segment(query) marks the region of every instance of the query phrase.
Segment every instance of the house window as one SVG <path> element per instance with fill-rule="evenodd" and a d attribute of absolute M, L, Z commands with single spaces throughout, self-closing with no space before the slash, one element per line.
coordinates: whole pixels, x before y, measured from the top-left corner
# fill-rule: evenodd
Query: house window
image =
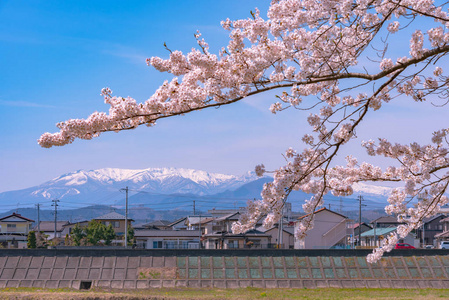
<path fill-rule="evenodd" d="M 119 228 L 120 226 L 120 222 L 118 221 L 112 221 L 109 223 L 111 223 L 113 228 Z"/>
<path fill-rule="evenodd" d="M 175 246 L 175 241 L 166 241 L 165 244 L 165 249 L 173 249 L 177 248 Z"/>
<path fill-rule="evenodd" d="M 16 230 L 16 224 L 7 224 L 7 232 L 16 232 L 17 228 Z"/>
<path fill-rule="evenodd" d="M 228 248 L 238 248 L 238 241 L 236 240 L 232 240 L 228 242 Z"/>
<path fill-rule="evenodd" d="M 439 224 L 441 225 L 438 225 L 438 230 L 443 230 L 443 225 Z"/>
<path fill-rule="evenodd" d="M 161 249 L 162 247 L 162 241 L 153 241 L 153 249 Z"/>

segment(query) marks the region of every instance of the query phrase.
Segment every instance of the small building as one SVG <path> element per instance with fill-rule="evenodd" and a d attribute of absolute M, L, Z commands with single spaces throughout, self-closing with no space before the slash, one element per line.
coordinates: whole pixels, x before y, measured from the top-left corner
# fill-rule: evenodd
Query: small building
<path fill-rule="evenodd" d="M 35 221 L 19 215 L 21 214 L 14 213 L 0 219 L 0 242 L 4 247 L 9 248 L 27 248 L 27 237 L 32 228 L 32 223 Z"/>
<path fill-rule="evenodd" d="M 343 248 L 347 246 L 347 226 L 348 218 L 341 214 L 328 209 L 324 207 L 314 212 L 314 227 L 307 232 L 307 236 L 303 239 L 295 239 L 294 249 L 318 249 Z M 302 219 L 311 215 L 309 214 L 301 217 L 295 222 L 295 236 Z"/>

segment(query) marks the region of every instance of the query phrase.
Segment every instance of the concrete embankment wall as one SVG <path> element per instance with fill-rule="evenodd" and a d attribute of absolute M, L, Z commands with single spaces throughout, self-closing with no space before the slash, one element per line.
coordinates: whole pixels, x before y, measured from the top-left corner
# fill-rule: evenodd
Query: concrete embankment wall
<path fill-rule="evenodd" d="M 230 288 L 246 287 L 277 288 L 302 288 L 335 287 L 347 288 L 362 287 L 385 288 L 449 288 L 449 250 L 398 250 L 388 254 L 377 264 L 367 264 L 365 257 L 370 250 L 184 250 L 92 250 L 28 249 L 21 250 L 0 249 L 0 287 L 83 288 L 98 287 L 135 289 L 169 287 L 207 287 Z"/>

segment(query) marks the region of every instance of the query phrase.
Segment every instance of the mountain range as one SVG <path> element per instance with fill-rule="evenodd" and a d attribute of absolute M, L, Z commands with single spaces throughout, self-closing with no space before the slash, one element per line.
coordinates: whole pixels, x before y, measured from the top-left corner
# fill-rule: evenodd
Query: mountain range
<path fill-rule="evenodd" d="M 248 199 L 259 198 L 263 184 L 273 179 L 269 177 L 257 177 L 252 171 L 240 176 L 212 173 L 190 169 L 164 168 L 151 168 L 140 170 L 107 168 L 89 171 L 81 170 L 63 175 L 34 187 L 25 189 L 0 193 L 0 211 L 5 211 L 17 207 L 31 207 L 38 203 L 50 209 L 52 199 L 59 199 L 60 209 L 76 209 L 93 205 L 107 205 L 122 209 L 125 204 L 125 197 L 124 188 L 128 187 L 129 195 L 128 200 L 130 207 L 146 207 L 156 210 L 171 210 L 175 209 L 188 211 L 199 210 L 205 211 L 213 208 L 222 209 L 237 208 L 245 205 Z M 330 195 L 326 196 L 326 200 L 333 205 L 348 206 L 357 205 L 356 200 L 357 195 L 363 195 L 366 203 L 374 203 L 378 206 L 386 203 L 387 196 L 391 189 L 385 187 L 363 184 L 354 184 L 355 196 L 344 199 Z M 300 210 L 300 204 L 311 196 L 299 191 L 291 194 L 289 200 L 293 205 L 293 210 Z"/>

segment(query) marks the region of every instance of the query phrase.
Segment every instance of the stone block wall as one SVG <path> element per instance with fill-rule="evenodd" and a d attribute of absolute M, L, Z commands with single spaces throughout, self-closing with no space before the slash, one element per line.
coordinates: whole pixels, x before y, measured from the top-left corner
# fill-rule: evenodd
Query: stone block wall
<path fill-rule="evenodd" d="M 449 288 L 449 257 L 445 253 L 432 251 L 422 252 L 400 252 L 405 255 L 393 255 L 384 257 L 381 261 L 375 264 L 368 264 L 365 258 L 366 252 L 318 251 L 309 252 L 299 251 L 260 252 L 244 251 L 231 252 L 203 251 L 133 251 L 127 250 L 101 251 L 60 251 L 54 250 L 24 251 L 0 251 L 0 288 L 9 287 L 26 287 L 87 289 L 93 286 L 108 288 L 133 289 L 171 287 L 190 287 L 195 288 L 206 287 L 229 288 L 249 287 L 272 288 L 314 288 L 327 287 L 350 288 L 366 287 L 379 288 Z"/>

